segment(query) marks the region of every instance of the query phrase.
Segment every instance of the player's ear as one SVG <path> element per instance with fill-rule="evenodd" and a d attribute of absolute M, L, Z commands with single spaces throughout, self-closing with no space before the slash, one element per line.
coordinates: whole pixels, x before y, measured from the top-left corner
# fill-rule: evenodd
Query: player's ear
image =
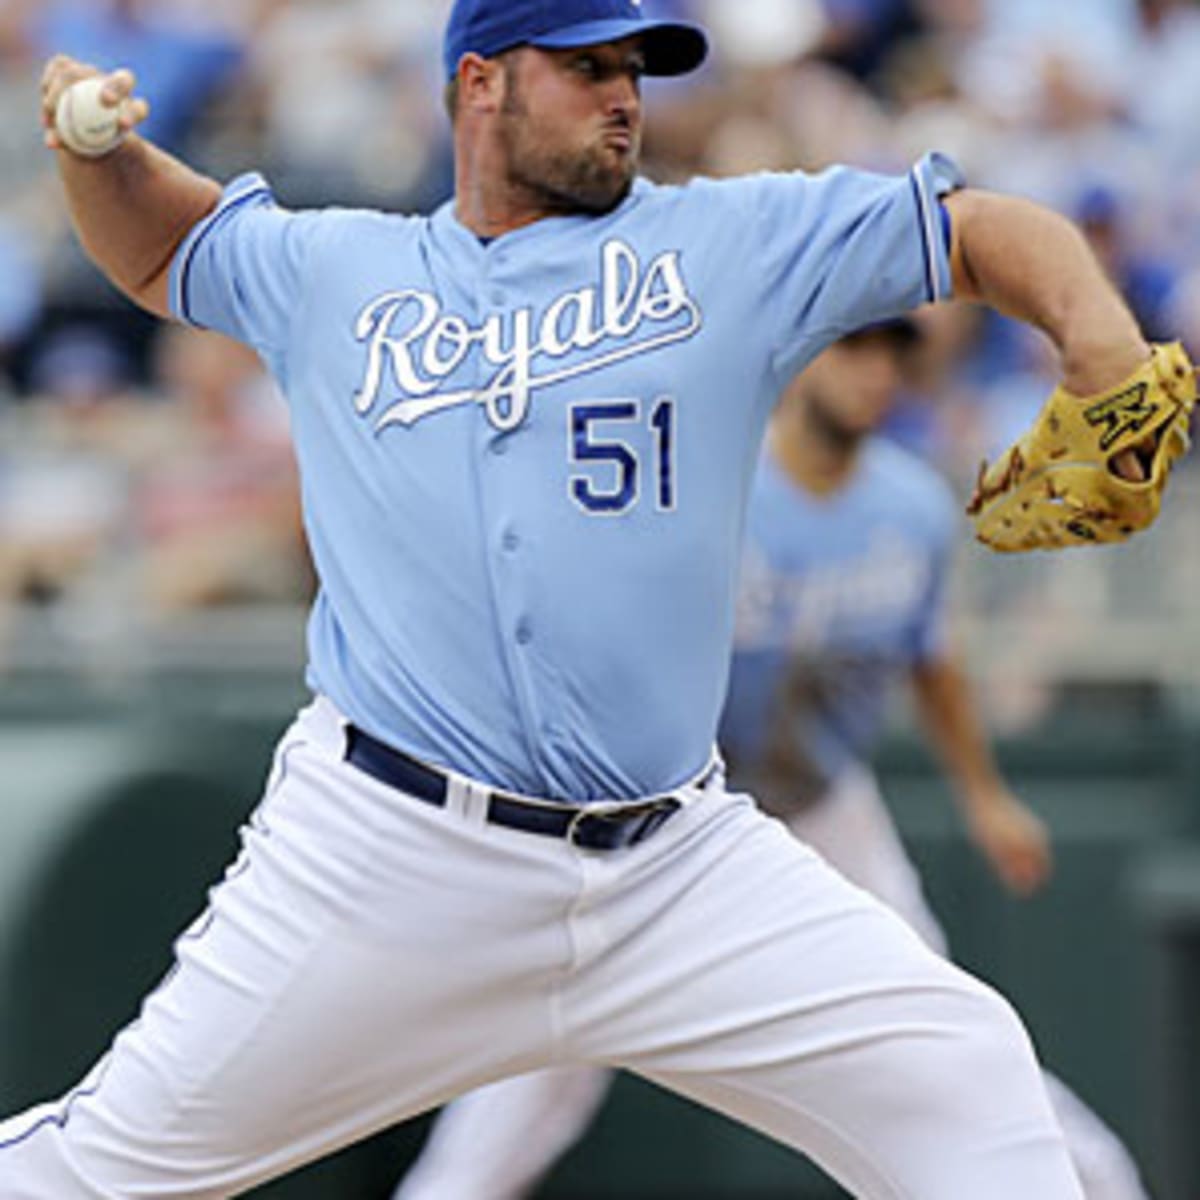
<path fill-rule="evenodd" d="M 460 111 L 494 112 L 499 110 L 503 102 L 506 79 L 503 63 L 498 59 L 488 59 L 472 52 L 464 55 L 459 63 L 457 75 L 457 106 Z"/>

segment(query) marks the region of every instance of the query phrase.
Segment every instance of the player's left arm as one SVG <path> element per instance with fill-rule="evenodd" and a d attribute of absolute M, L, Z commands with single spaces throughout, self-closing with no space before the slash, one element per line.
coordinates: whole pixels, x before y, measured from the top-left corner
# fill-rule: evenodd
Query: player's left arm
<path fill-rule="evenodd" d="M 968 834 L 1005 886 L 1018 895 L 1029 895 L 1047 881 L 1052 869 L 1050 838 L 1044 822 L 1010 789 L 1000 772 L 971 691 L 961 657 L 948 649 L 913 664 L 911 675 L 914 698 L 923 729 L 958 802 Z"/>
<path fill-rule="evenodd" d="M 956 298 L 983 303 L 1045 331 L 1061 355 L 1062 383 L 1073 394 L 1084 397 L 1106 390 L 1140 367 L 1150 357 L 1151 349 L 1129 308 L 1092 251 L 1081 231 L 1070 221 L 1051 210 L 1024 199 L 969 188 L 950 193 L 942 199 L 951 220 L 951 274 Z"/>

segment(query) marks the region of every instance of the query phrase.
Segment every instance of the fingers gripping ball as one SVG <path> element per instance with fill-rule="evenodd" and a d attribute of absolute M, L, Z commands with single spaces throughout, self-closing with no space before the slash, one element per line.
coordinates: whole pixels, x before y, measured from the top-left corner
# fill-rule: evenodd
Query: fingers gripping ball
<path fill-rule="evenodd" d="M 120 123 L 121 106 L 104 104 L 101 94 L 106 80 L 98 76 L 78 81 L 66 89 L 59 98 L 55 114 L 56 131 L 65 146 L 77 155 L 90 158 L 98 158 L 109 153 L 121 143 L 125 135 Z"/>
<path fill-rule="evenodd" d="M 977 539 L 997 551 L 1019 551 L 1121 541 L 1150 525 L 1157 516 L 1172 463 L 1189 448 L 1189 420 L 1197 395 L 1195 370 L 1180 343 L 1155 345 L 1147 363 L 1106 393 L 1080 398 L 1060 387 L 1048 399 L 1031 429 L 991 466 L 984 465 L 967 512 L 973 517 Z M 1123 466 L 1133 454 L 1140 465 L 1141 479 L 1129 479 Z"/>

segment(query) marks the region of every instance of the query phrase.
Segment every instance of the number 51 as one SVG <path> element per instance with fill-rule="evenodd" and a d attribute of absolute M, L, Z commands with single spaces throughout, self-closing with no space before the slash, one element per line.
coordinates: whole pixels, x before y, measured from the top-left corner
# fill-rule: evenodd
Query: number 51
<path fill-rule="evenodd" d="M 641 403 L 637 400 L 578 403 L 568 409 L 569 456 L 572 463 L 607 466 L 608 486 L 602 486 L 595 472 L 572 474 L 569 483 L 572 499 L 589 514 L 616 515 L 626 512 L 639 502 L 642 474 L 647 470 L 654 479 L 656 508 L 661 512 L 675 509 L 675 456 L 674 399 L 665 396 L 653 403 L 646 427 L 642 426 Z M 643 430 L 649 427 L 649 446 Z"/>

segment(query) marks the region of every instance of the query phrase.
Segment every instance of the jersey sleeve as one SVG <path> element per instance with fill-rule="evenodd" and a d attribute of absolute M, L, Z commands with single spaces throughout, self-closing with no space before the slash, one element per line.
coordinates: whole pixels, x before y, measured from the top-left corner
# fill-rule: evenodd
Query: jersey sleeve
<path fill-rule="evenodd" d="M 290 322 L 302 284 L 307 250 L 315 227 L 314 214 L 294 214 L 279 207 L 266 181 L 257 174 L 242 176 L 227 187 L 215 211 L 195 226 L 177 251 L 170 270 L 170 301 L 173 315 L 187 324 L 217 331 L 253 346 L 268 361 L 278 363 L 288 339 Z"/>
<path fill-rule="evenodd" d="M 772 339 L 773 364 L 783 383 L 830 342 L 859 328 L 951 295 L 949 255 L 938 199 L 965 183 L 961 171 L 949 157 L 930 153 L 903 176 L 887 176 L 846 167 L 836 167 L 817 175 L 769 175 L 758 178 L 755 217 L 758 223 L 764 305 L 775 323 Z"/>

